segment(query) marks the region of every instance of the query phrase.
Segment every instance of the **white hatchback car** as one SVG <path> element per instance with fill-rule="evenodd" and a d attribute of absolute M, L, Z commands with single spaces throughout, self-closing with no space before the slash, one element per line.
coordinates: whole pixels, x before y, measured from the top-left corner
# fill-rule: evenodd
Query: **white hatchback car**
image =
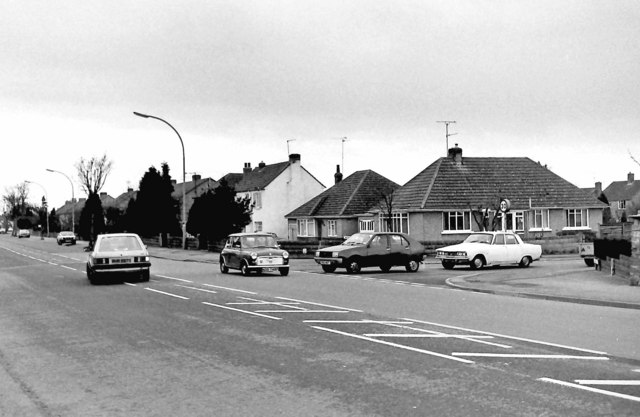
<path fill-rule="evenodd" d="M 149 254 L 146 247 L 143 242 L 137 234 L 129 233 L 116 233 L 112 234 L 104 234 L 98 236 L 86 264 L 86 274 L 91 284 L 97 283 L 101 277 L 110 276 L 132 276 L 140 281 L 149 281 L 151 264 Z"/>
<path fill-rule="evenodd" d="M 518 265 L 522 267 L 527 267 L 534 261 L 539 260 L 542 254 L 541 245 L 524 243 L 518 234 L 511 232 L 477 232 L 471 234 L 460 244 L 440 248 L 436 250 L 436 259 L 440 259 L 445 269 L 451 269 L 456 265 L 469 265 L 473 270 L 484 266 L 505 265 Z"/>

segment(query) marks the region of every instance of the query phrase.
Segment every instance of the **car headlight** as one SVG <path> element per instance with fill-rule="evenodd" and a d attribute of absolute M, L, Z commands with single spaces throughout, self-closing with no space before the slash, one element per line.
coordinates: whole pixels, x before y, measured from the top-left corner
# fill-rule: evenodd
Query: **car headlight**
<path fill-rule="evenodd" d="M 316 251 L 315 254 L 316 257 L 320 257 L 320 252 L 318 251 Z"/>
<path fill-rule="evenodd" d="M 461 256 L 466 257 L 467 255 L 467 253 L 463 251 L 459 252 L 456 253 L 457 256 Z"/>
<path fill-rule="evenodd" d="M 282 257 L 285 259 L 287 259 L 289 257 L 289 253 L 285 251 L 282 253 Z"/>
<path fill-rule="evenodd" d="M 335 258 L 339 257 L 339 252 L 332 252 L 332 257 Z"/>
<path fill-rule="evenodd" d="M 254 252 L 250 253 L 250 255 L 251 259 L 255 261 L 257 258 L 257 253 Z"/>

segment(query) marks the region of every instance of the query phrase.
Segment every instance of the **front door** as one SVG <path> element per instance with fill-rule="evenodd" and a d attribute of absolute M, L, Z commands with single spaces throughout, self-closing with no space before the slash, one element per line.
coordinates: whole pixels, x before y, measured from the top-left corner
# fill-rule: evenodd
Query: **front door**
<path fill-rule="evenodd" d="M 390 250 L 387 237 L 386 235 L 377 235 L 373 237 L 368 246 L 367 255 L 363 262 L 367 266 L 374 266 L 385 265 L 389 263 L 389 252 Z"/>

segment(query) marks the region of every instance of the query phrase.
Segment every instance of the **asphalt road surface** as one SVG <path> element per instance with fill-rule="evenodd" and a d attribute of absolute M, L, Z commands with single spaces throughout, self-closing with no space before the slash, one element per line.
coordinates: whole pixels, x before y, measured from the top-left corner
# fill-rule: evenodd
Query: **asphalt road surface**
<path fill-rule="evenodd" d="M 58 246 L 54 240 L 22 239 L 0 235 L 0 415 L 17 416 L 500 416 L 640 415 L 640 333 L 637 329 L 640 312 L 634 310 L 481 294 L 443 287 L 443 277 L 473 272 L 424 267 L 416 275 L 393 269 L 393 273 L 330 274 L 295 265 L 287 278 L 275 273 L 243 278 L 239 273 L 221 274 L 215 265 L 153 258 L 151 282 L 90 286 L 84 273 L 86 255 L 80 246 Z M 539 263 L 528 269 L 485 270 L 481 273 L 521 274 L 537 268 L 561 268 Z"/>

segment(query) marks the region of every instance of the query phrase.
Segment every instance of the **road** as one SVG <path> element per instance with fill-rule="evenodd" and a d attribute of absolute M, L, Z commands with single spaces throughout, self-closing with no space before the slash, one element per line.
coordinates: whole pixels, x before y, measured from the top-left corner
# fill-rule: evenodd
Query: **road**
<path fill-rule="evenodd" d="M 395 268 L 392 273 L 328 274 L 292 263 L 292 272 L 286 277 L 275 275 L 243 277 L 238 273 L 220 274 L 216 265 L 153 258 L 151 282 L 91 286 L 86 279 L 82 246 L 57 246 L 54 240 L 22 239 L 1 235 L 0 248 L 0 416 L 148 416 L 152 415 L 225 416 L 387 416 L 640 415 L 640 367 L 638 311 L 634 310 L 489 295 L 451 289 L 441 285 L 446 275 L 478 273 L 461 269 L 448 272 L 430 265 L 413 275 Z M 561 268 L 540 263 L 524 271 L 520 269 L 488 270 L 481 273 L 530 273 L 537 268 Z"/>

